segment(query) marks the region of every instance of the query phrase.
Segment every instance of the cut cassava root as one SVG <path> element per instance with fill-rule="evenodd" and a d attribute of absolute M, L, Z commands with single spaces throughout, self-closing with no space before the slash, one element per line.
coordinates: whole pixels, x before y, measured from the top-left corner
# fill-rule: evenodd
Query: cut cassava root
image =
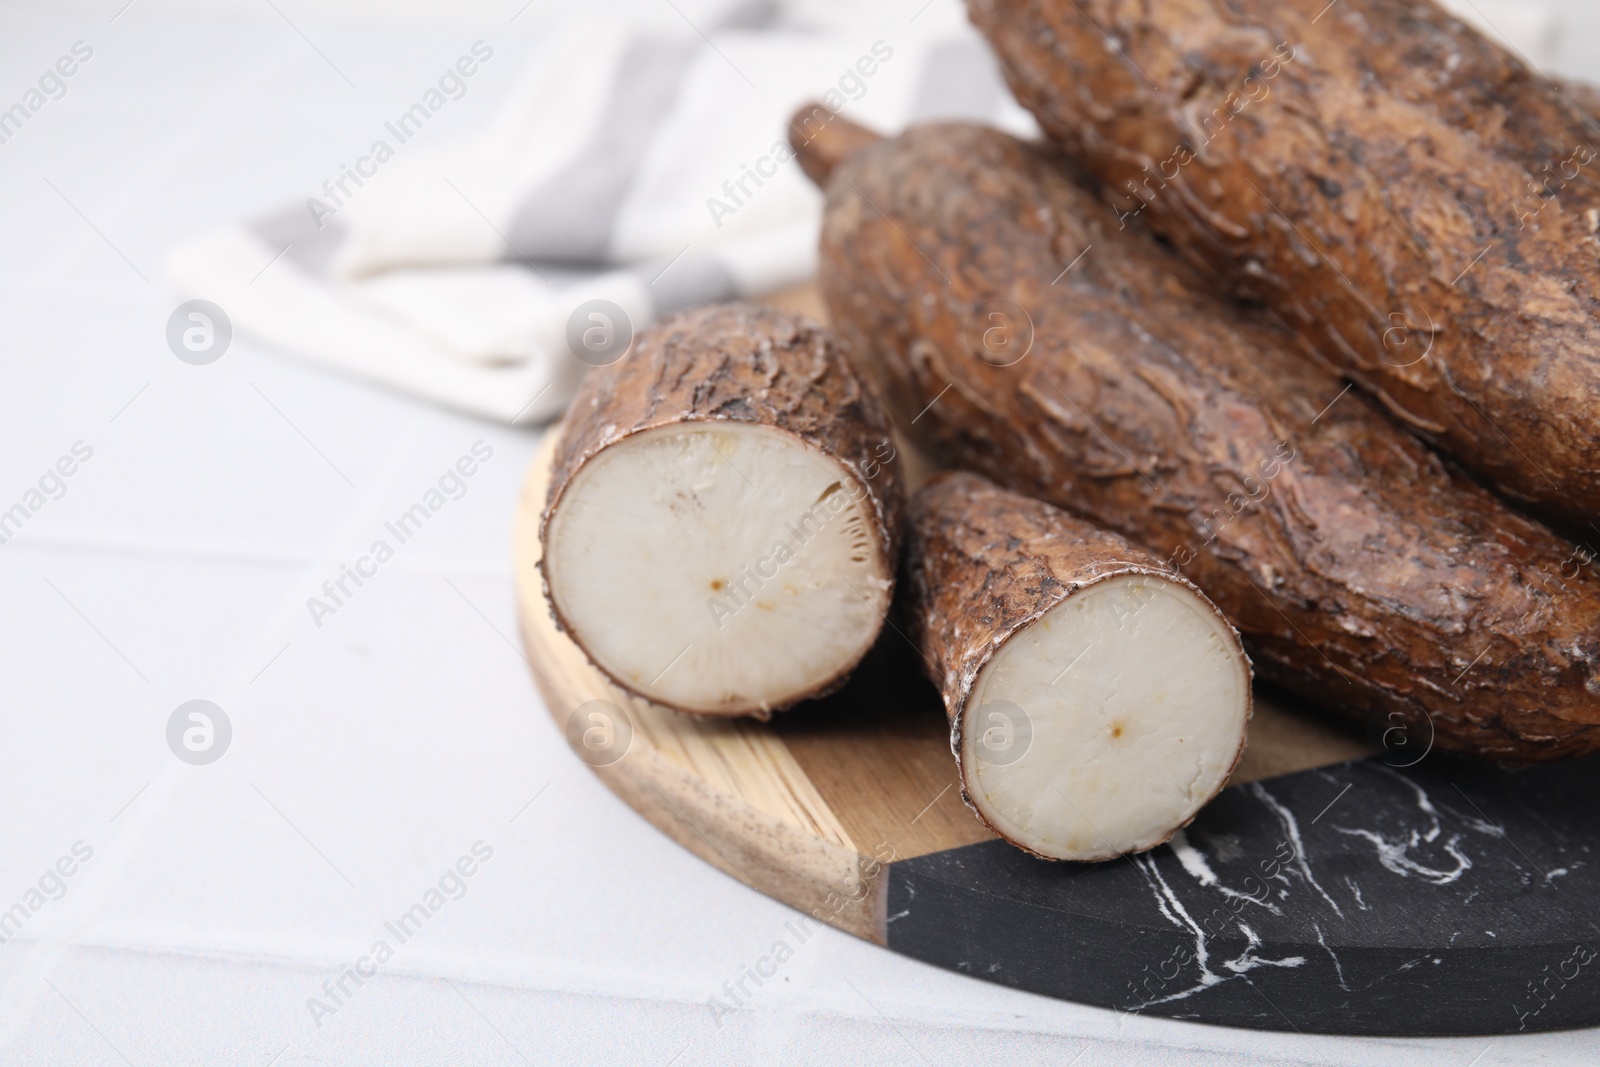
<path fill-rule="evenodd" d="M 1429 0 L 1345 0 L 1335 5 L 1264 0 L 968 0 L 973 20 L 994 45 L 1013 90 L 1051 137 L 1094 175 L 1121 216 L 1145 222 L 1238 293 L 1263 300 L 1325 357 L 1410 426 L 1511 496 L 1582 524 L 1600 510 L 1600 300 L 1600 127 L 1552 83 Z"/>
<path fill-rule="evenodd" d="M 938 475 L 914 497 L 909 511 L 907 555 L 907 621 L 946 703 L 964 798 L 990 828 L 1015 845 L 1049 860 L 1100 860 L 1157 846 L 1188 822 L 1222 787 L 1243 751 L 1251 709 L 1250 668 L 1235 630 L 1199 590 L 1121 537 L 965 472 Z"/>
<path fill-rule="evenodd" d="M 882 403 L 818 325 L 773 309 L 738 304 L 713 306 L 679 314 L 645 332 L 622 361 L 593 370 L 580 389 L 562 429 L 541 529 L 543 579 L 554 617 L 599 668 L 620 686 L 667 707 L 698 714 L 763 716 L 838 686 L 874 642 L 892 596 L 902 492 Z"/>
<path fill-rule="evenodd" d="M 1069 179 L 1055 156 L 994 131 L 952 123 L 918 128 L 846 158 L 830 181 L 821 251 L 823 289 L 836 329 L 854 357 L 881 376 L 892 408 L 923 447 L 943 463 L 984 473 L 1006 487 L 1058 505 L 1142 544 L 1197 582 L 1240 630 L 1259 674 L 1319 706 L 1359 718 L 1410 760 L 1432 746 L 1487 758 L 1534 760 L 1580 755 L 1600 748 L 1600 579 L 1586 554 L 1458 475 L 1322 364 L 1295 351 L 1296 340 L 1271 319 L 1216 298 L 1201 275 Z M 1018 356 L 989 346 L 990 336 L 1015 339 Z"/>

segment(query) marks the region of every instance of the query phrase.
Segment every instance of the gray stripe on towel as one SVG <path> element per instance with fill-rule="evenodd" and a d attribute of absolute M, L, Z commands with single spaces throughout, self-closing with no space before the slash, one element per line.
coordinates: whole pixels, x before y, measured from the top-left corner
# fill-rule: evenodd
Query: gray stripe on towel
<path fill-rule="evenodd" d="M 510 225 L 508 258 L 602 265 L 607 260 L 617 215 L 660 125 L 672 108 L 697 49 L 698 41 L 636 40 L 626 49 L 595 136 L 578 154 L 523 201 Z"/>
<path fill-rule="evenodd" d="M 334 220 L 324 219 L 320 230 L 306 207 L 299 205 L 282 209 L 247 222 L 247 229 L 276 252 L 287 247 L 282 256 L 310 276 L 326 278 L 330 266 L 345 236 L 345 228 Z"/>
<path fill-rule="evenodd" d="M 636 272 L 647 282 L 646 290 L 650 297 L 656 317 L 661 317 L 675 311 L 701 304 L 732 299 L 740 295 L 734 277 L 718 259 L 711 257 L 681 258 L 664 268 L 653 266 Z"/>
<path fill-rule="evenodd" d="M 921 73 L 911 109 L 911 118 L 916 121 L 939 119 L 969 119 L 984 120 L 992 118 L 1000 106 L 1005 89 L 994 55 L 983 41 L 964 40 L 943 43 L 930 50 Z"/>

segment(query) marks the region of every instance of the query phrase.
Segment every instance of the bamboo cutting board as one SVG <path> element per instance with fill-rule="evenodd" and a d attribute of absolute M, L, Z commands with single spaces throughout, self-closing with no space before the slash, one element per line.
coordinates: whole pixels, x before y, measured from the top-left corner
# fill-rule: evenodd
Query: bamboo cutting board
<path fill-rule="evenodd" d="M 944 710 L 908 642 L 892 624 L 845 689 L 761 722 L 692 718 L 653 706 L 609 684 L 553 622 L 537 571 L 539 514 L 547 491 L 552 433 L 530 470 L 518 507 L 513 543 L 521 630 L 537 686 L 574 753 L 638 813 L 699 858 L 818 921 L 927 962 L 1014 987 L 1112 1009 L 1256 1028 L 1362 1034 L 1496 1034 L 1600 1024 L 1600 864 L 1600 758 L 1522 769 L 1462 763 L 1428 751 L 1427 740 L 1345 730 L 1258 693 L 1246 754 L 1226 789 L 1169 846 L 1103 864 L 1060 864 L 1034 859 L 993 837 L 965 807 L 956 784 Z"/>

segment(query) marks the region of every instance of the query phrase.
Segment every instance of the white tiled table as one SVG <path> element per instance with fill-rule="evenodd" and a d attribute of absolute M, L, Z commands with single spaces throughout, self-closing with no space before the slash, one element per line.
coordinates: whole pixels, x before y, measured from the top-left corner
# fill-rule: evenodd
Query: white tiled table
<path fill-rule="evenodd" d="M 0 152 L 0 366 L 0 510 L 81 439 L 94 455 L 0 553 L 0 902 L 7 909 L 80 839 L 94 854 L 0 952 L 0 1060 L 8 1064 L 531 1063 L 1210 1063 L 1469 1064 L 1594 1062 L 1596 1032 L 1491 1040 L 1372 1041 L 1252 1033 L 1133 1018 L 1018 993 L 917 964 L 830 930 L 815 937 L 745 1011 L 716 1027 L 705 1001 L 778 937 L 791 913 L 682 852 L 614 799 L 563 747 L 516 652 L 508 541 L 513 502 L 535 438 L 474 422 L 262 352 L 241 339 L 212 366 L 183 365 L 164 346 L 164 324 L 176 301 L 159 283 L 158 262 L 175 240 L 255 210 L 304 197 L 367 137 L 377 117 L 480 35 L 512 59 L 539 48 L 541 11 L 476 27 L 331 21 L 301 9 L 238 4 L 216 13 L 140 3 L 109 22 L 120 4 L 0 9 L 0 94 L 5 104 L 79 38 L 95 56 Z M 495 453 L 454 500 L 335 616 L 314 627 L 304 602 L 479 439 Z M 319 1027 L 306 1005 L 478 840 L 494 850 L 466 887 Z M 186 766 L 166 748 L 165 723 L 175 707 L 197 697 L 222 705 L 235 728 L 228 755 L 209 767 Z M 425 136 L 446 137 L 484 122 L 518 65 L 496 62 Z M 337 61 L 360 89 L 349 88 L 294 27 Z"/>

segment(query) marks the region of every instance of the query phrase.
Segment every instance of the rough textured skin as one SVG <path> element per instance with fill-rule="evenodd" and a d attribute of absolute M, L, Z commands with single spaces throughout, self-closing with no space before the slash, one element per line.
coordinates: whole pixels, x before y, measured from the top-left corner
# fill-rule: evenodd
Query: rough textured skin
<path fill-rule="evenodd" d="M 1296 340 L 1271 320 L 1214 297 L 1199 274 L 1069 180 L 1044 151 L 982 127 L 943 125 L 918 128 L 848 158 L 830 180 L 821 252 L 823 288 L 836 328 L 855 356 L 884 377 L 898 422 L 943 461 L 979 471 L 1012 489 L 1058 504 L 1141 543 L 1194 580 L 1242 631 L 1258 672 L 1318 705 L 1364 718 L 1396 742 L 1511 760 L 1554 759 L 1600 749 L 1600 582 L 1591 553 L 1574 547 L 1458 475 L 1319 362 L 1295 351 Z M 992 299 L 1010 300 L 1031 315 L 1032 350 L 1011 366 L 1029 325 L 1019 314 L 1005 361 L 979 349 L 985 336 L 966 323 Z"/>
<path fill-rule="evenodd" d="M 589 371 L 565 418 L 553 460 L 550 487 L 539 530 L 542 543 L 564 492 L 582 467 L 601 451 L 637 433 L 673 425 L 723 421 L 759 424 L 786 432 L 833 457 L 855 477 L 869 502 L 883 571 L 893 582 L 897 566 L 904 493 L 896 464 L 882 461 L 891 430 L 886 411 L 871 381 L 858 373 L 828 331 L 808 319 L 764 306 L 738 303 L 710 305 L 676 314 L 640 334 L 630 351 L 618 362 Z M 554 606 L 543 557 L 540 572 L 556 625 L 582 644 Z M 844 683 L 854 664 L 804 697 L 820 696 Z M 645 697 L 614 675 L 612 681 Z"/>
<path fill-rule="evenodd" d="M 930 677 L 941 692 L 951 724 L 951 747 L 956 759 L 964 801 L 991 830 L 1026 851 L 1034 851 L 996 828 L 970 800 L 968 773 L 963 764 L 962 726 L 968 699 L 982 669 L 1010 636 L 1080 590 L 1115 575 L 1140 574 L 1183 584 L 1205 601 L 1200 590 L 1121 536 L 1074 517 L 1054 506 L 1008 491 L 975 474 L 954 472 L 937 475 L 913 496 L 908 512 L 905 569 L 907 634 L 925 656 Z M 1245 746 L 1241 737 L 1235 765 Z"/>
<path fill-rule="evenodd" d="M 1415 429 L 1509 494 L 1553 515 L 1586 522 L 1600 513 L 1600 128 L 1562 91 L 1428 0 L 1344 0 L 1332 5 L 1264 0 L 969 0 L 971 16 L 995 46 L 1014 91 L 1056 142 L 1094 173 L 1112 206 L 1146 221 L 1193 261 L 1213 268 L 1236 293 L 1265 301 L 1326 358 Z"/>

